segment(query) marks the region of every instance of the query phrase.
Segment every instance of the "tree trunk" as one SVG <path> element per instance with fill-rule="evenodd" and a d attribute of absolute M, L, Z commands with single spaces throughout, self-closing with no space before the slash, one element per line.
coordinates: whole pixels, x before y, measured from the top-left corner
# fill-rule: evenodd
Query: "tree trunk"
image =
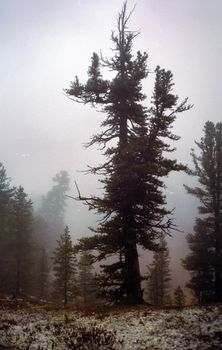
<path fill-rule="evenodd" d="M 20 285 L 20 259 L 18 259 L 17 264 L 16 280 L 16 289 L 15 293 L 17 297 L 20 293 L 21 288 Z"/>
<path fill-rule="evenodd" d="M 220 302 L 221 300 L 221 273 L 220 269 L 217 268 L 215 272 L 215 302 Z"/>
<path fill-rule="evenodd" d="M 139 267 L 138 254 L 136 245 L 127 244 L 125 248 L 125 277 L 126 299 L 126 303 L 134 305 L 143 303 L 141 284 L 141 279 Z"/>
<path fill-rule="evenodd" d="M 67 270 L 67 266 L 65 266 L 65 270 L 64 283 L 64 305 L 67 305 L 67 291 L 68 287 L 67 289 L 68 281 Z"/>
<path fill-rule="evenodd" d="M 222 300 L 221 281 L 221 273 L 220 258 L 221 252 L 220 245 L 220 241 L 218 232 L 216 232 L 215 257 L 216 257 L 215 270 L 215 275 L 214 288 L 215 302 L 219 302 Z"/>
<path fill-rule="evenodd" d="M 126 296 L 126 303 L 133 305 L 142 304 L 143 302 L 142 292 L 141 285 L 141 278 L 139 266 L 139 259 L 137 249 L 136 238 L 136 234 L 132 232 L 133 222 L 133 216 L 131 213 L 131 207 L 130 203 L 125 203 L 122 208 L 121 213 L 123 221 L 123 230 L 125 239 L 124 250 L 125 261 L 124 270 L 124 281 Z M 125 159 L 127 155 L 128 141 L 128 127 L 127 122 L 128 120 L 125 109 L 127 104 L 127 102 L 123 100 L 120 103 L 120 109 L 121 117 L 120 115 L 119 144 L 119 148 L 121 161 L 124 165 Z M 121 74 L 124 80 L 125 70 L 123 63 Z M 125 185 L 127 190 L 127 182 Z"/>
<path fill-rule="evenodd" d="M 220 184 L 217 184 L 216 193 L 216 205 L 214 210 L 215 220 L 215 254 L 216 262 L 214 267 L 215 269 L 215 277 L 214 288 L 215 300 L 216 302 L 220 302 L 222 298 L 221 283 L 221 266 L 220 262 L 221 258 L 221 243 L 220 216 L 220 209 L 219 211 L 220 205 Z"/>
<path fill-rule="evenodd" d="M 18 231 L 17 233 L 17 251 L 16 272 L 16 287 L 15 294 L 16 296 L 20 295 L 21 289 L 21 257 L 21 244 L 20 235 Z"/>
<path fill-rule="evenodd" d="M 126 297 L 126 303 L 133 305 L 142 304 L 143 302 L 142 292 L 141 285 L 141 278 L 139 264 L 139 255 L 138 257 L 136 234 L 133 230 L 132 220 L 130 220 L 131 215 L 130 214 L 130 207 L 124 209 L 122 215 L 125 222 L 123 230 L 125 242 L 124 245 L 124 254 L 125 262 L 123 271 L 124 273 L 124 282 Z"/>
<path fill-rule="evenodd" d="M 67 281 L 65 281 L 64 295 L 64 305 L 67 305 Z"/>

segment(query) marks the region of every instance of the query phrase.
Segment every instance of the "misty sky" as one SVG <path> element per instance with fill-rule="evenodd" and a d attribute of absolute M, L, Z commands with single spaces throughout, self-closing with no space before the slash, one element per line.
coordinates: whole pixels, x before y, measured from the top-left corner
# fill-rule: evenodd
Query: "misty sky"
<path fill-rule="evenodd" d="M 0 161 L 5 165 L 8 175 L 12 178 L 14 186 L 22 185 L 33 198 L 48 191 L 52 185 L 51 179 L 59 170 L 64 169 L 68 171 L 72 179 L 76 179 L 85 196 L 95 192 L 100 185 L 92 178 L 88 178 L 77 170 L 84 170 L 87 164 L 97 164 L 102 158 L 96 149 L 84 150 L 82 146 L 97 131 L 104 115 L 95 112 L 90 107 L 73 103 L 64 96 L 63 90 L 76 75 L 83 81 L 87 78 L 86 74 L 93 51 L 102 52 L 104 56 L 110 56 L 112 44 L 110 38 L 111 30 L 116 29 L 117 14 L 121 9 L 123 0 L 0 0 L 0 71 L 1 81 L 0 100 L 1 118 L 0 141 Z M 134 49 L 149 52 L 149 70 L 154 70 L 157 64 L 164 68 L 172 70 L 174 75 L 175 89 L 181 100 L 188 96 L 189 102 L 195 105 L 192 110 L 181 115 L 175 124 L 175 133 L 181 136 L 175 155 L 180 161 L 190 162 L 190 150 L 194 145 L 194 139 L 198 140 L 201 136 L 204 123 L 208 120 L 216 122 L 221 120 L 221 90 L 222 72 L 221 65 L 222 43 L 221 39 L 222 27 L 222 0 L 131 0 L 127 2 L 129 10 L 136 3 L 136 7 L 130 22 L 130 30 L 140 30 L 141 34 L 135 39 Z M 183 182 L 192 181 L 184 175 L 172 175 L 169 179 L 168 198 L 170 207 L 176 207 L 176 219 L 180 229 L 187 231 L 192 227 L 196 203 L 183 191 Z M 81 236 L 93 217 L 88 215 L 87 209 L 82 209 L 82 204 L 70 203 L 71 223 L 76 236 Z M 150 99 L 153 84 L 153 77 L 152 73 L 144 84 L 144 91 Z"/>

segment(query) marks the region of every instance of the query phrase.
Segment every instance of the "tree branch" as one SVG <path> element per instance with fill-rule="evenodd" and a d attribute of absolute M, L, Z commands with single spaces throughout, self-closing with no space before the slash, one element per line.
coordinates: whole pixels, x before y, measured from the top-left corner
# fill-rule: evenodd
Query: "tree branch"
<path fill-rule="evenodd" d="M 67 197 L 75 200 L 79 200 L 84 201 L 88 204 L 90 205 L 91 203 L 89 202 L 96 199 L 92 197 L 82 197 L 78 186 L 76 181 L 74 180 L 75 185 L 78 193 L 78 197 L 75 197 L 68 195 L 65 196 Z"/>

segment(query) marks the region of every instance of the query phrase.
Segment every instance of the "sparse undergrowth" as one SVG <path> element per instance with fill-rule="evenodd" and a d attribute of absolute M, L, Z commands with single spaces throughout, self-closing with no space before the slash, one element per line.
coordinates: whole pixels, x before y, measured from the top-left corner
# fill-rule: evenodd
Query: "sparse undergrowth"
<path fill-rule="evenodd" d="M 174 309 L 158 310 L 151 309 L 147 307 L 115 309 L 106 313 L 92 313 L 87 316 L 79 311 L 73 311 L 69 309 L 63 310 L 56 309 L 48 311 L 42 307 L 21 308 L 19 309 L 5 308 L 1 310 L 0 319 L 0 349 L 5 348 L 17 350 L 67 350 L 75 350 L 79 349 L 88 350 L 152 350 L 188 349 L 215 350 L 222 349 L 222 305 L 212 305 L 214 306 L 186 308 L 179 310 Z"/>

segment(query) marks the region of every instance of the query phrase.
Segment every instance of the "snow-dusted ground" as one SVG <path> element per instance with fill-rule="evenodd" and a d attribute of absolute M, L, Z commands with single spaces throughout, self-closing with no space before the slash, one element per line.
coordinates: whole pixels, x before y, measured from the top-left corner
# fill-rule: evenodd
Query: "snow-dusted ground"
<path fill-rule="evenodd" d="M 49 350 L 53 349 L 57 350 L 70 349 L 75 350 L 80 349 L 89 350 L 117 350 L 121 349 L 134 350 L 174 349 L 179 350 L 188 349 L 192 350 L 196 349 L 201 350 L 217 350 L 222 349 L 222 305 L 197 308 L 186 308 L 182 310 L 150 310 L 147 308 L 130 311 L 114 312 L 104 315 L 95 315 L 85 316 L 79 312 L 65 311 L 35 312 L 25 309 L 14 310 L 6 309 L 2 309 L 0 315 L 0 349 L 28 349 Z"/>

